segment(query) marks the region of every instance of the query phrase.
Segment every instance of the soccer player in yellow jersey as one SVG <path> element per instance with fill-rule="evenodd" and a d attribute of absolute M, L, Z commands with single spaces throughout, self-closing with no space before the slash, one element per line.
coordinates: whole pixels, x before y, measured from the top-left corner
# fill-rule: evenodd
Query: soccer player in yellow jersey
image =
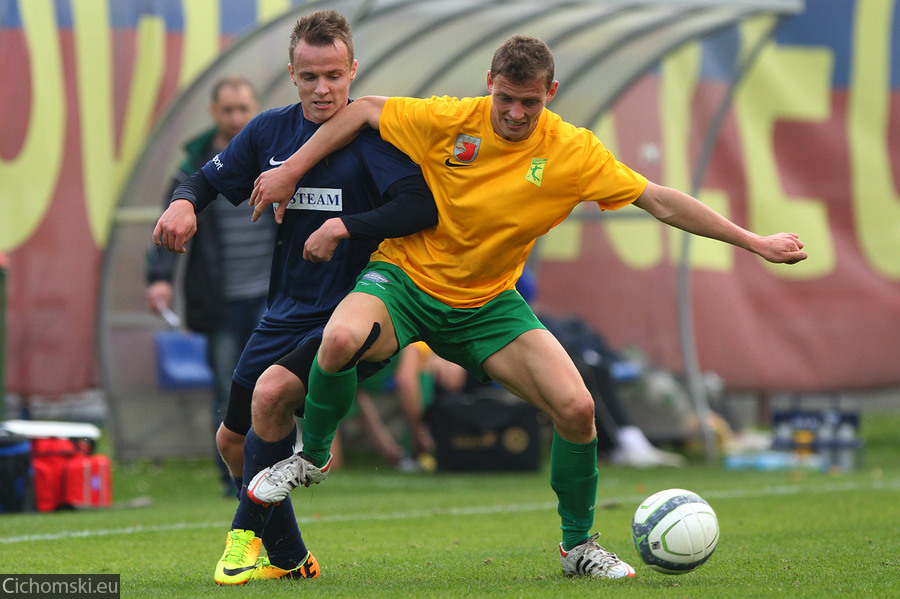
<path fill-rule="evenodd" d="M 363 97 L 340 111 L 280 168 L 269 170 L 258 179 L 251 200 L 257 214 L 274 202 L 283 210 L 300 175 L 369 125 L 420 165 L 438 206 L 439 225 L 404 238 L 384 240 L 361 275 L 353 292 L 340 303 L 327 325 L 310 378 L 303 434 L 303 452 L 259 473 L 249 485 L 253 499 L 261 503 L 279 502 L 296 486 L 320 482 L 326 475 L 333 432 L 353 401 L 358 360 L 385 360 L 413 341 L 424 340 L 437 354 L 484 378 L 488 377 L 544 411 L 554 424 L 550 477 L 562 523 L 561 563 L 564 574 L 611 578 L 633 577 L 634 569 L 600 546 L 591 532 L 598 479 L 593 399 L 564 348 L 541 324 L 514 287 L 536 238 L 564 219 L 579 202 L 592 201 L 609 211 L 632 203 L 668 225 L 747 249 L 774 263 L 795 263 L 808 257 L 798 236 L 787 232 L 763 237 L 741 228 L 687 194 L 654 183 L 620 163 L 589 131 L 574 127 L 545 107 L 557 91 L 552 53 L 543 41 L 514 35 L 495 52 L 487 79 L 488 97 L 460 99 L 444 97 L 431 99 Z M 318 253 L 312 239 L 304 256 L 312 260 L 327 260 L 327 252 Z"/>

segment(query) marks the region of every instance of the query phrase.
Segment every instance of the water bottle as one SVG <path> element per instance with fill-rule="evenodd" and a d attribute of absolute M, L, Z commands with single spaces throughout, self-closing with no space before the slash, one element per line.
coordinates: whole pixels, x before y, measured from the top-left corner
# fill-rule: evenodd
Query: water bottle
<path fill-rule="evenodd" d="M 782 420 L 777 423 L 774 433 L 774 436 L 772 448 L 776 450 L 785 451 L 793 448 L 793 436 L 794 432 L 791 423 L 787 420 Z"/>
<path fill-rule="evenodd" d="M 836 465 L 835 432 L 833 418 L 830 418 L 830 414 L 826 413 L 816 435 L 817 454 L 830 466 Z"/>
<path fill-rule="evenodd" d="M 836 466 L 844 470 L 851 470 L 855 467 L 857 444 L 858 444 L 855 426 L 848 420 L 843 420 L 837 428 L 835 435 L 836 439 L 836 461 L 835 459 Z"/>

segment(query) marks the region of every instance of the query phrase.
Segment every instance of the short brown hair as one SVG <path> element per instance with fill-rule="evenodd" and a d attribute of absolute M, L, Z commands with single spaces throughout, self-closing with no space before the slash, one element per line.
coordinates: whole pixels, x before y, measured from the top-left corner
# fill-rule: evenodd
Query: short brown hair
<path fill-rule="evenodd" d="M 250 90 L 254 100 L 258 99 L 254 85 L 246 78 L 240 75 L 234 74 L 226 74 L 215 81 L 211 93 L 211 102 L 214 104 L 218 102 L 220 91 L 226 87 L 236 87 L 234 88 L 246 87 Z"/>
<path fill-rule="evenodd" d="M 494 54 L 490 68 L 492 77 L 501 75 L 515 84 L 521 84 L 541 78 L 545 78 L 545 86 L 548 91 L 555 77 L 555 65 L 552 53 L 546 43 L 533 37 L 515 35 L 502 44 Z"/>
<path fill-rule="evenodd" d="M 289 52 L 289 60 L 293 65 L 294 51 L 297 45 L 302 41 L 317 47 L 332 45 L 339 39 L 347 46 L 350 65 L 354 58 L 354 50 L 352 33 L 350 25 L 344 16 L 333 10 L 320 10 L 305 16 L 296 22 L 290 37 Z"/>

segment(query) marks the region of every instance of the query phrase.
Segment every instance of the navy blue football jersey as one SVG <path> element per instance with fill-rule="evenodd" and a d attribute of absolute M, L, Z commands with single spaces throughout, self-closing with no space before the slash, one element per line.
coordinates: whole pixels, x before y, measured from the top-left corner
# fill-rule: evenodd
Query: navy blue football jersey
<path fill-rule="evenodd" d="M 268 296 L 269 307 L 264 320 L 274 325 L 309 326 L 325 322 L 338 303 L 353 287 L 356 277 L 378 245 L 378 240 L 341 240 L 330 262 L 313 263 L 303 259 L 303 246 L 308 237 L 329 218 L 365 212 L 381 206 L 385 201 L 383 194 L 395 181 L 414 175 L 422 175 L 419 167 L 392 145 L 382 140 L 376 131 L 367 128 L 347 146 L 329 156 L 303 176 L 278 228 Z M 301 104 L 267 110 L 257 116 L 218 154 L 201 169 L 211 184 L 235 205 L 249 199 L 255 180 L 262 171 L 276 167 L 294 153 L 320 126 L 303 118 Z"/>

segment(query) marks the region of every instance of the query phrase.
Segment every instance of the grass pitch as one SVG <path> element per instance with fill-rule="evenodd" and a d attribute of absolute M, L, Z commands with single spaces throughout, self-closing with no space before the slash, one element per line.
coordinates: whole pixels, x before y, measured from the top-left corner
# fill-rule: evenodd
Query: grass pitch
<path fill-rule="evenodd" d="M 122 597 L 335 597 L 561 597 L 682 597 L 686 598 L 809 597 L 900 597 L 900 412 L 865 413 L 862 428 L 866 444 L 863 464 L 854 472 L 778 471 L 727 471 L 719 464 L 696 463 L 682 469 L 637 470 L 602 467 L 594 529 L 603 532 L 601 543 L 637 568 L 637 579 L 622 581 L 571 580 L 560 575 L 556 546 L 559 540 L 559 522 L 548 473 L 464 475 L 398 474 L 365 456 L 349 456 L 349 464 L 318 487 L 297 490 L 291 495 L 305 541 L 323 566 L 318 580 L 257 582 L 237 587 L 217 587 L 212 580 L 213 567 L 221 554 L 236 502 L 220 496 L 215 470 L 209 462 L 118 464 L 113 468 L 115 509 L 0 516 L 0 573 L 120 573 Z M 672 487 L 689 488 L 706 498 L 719 515 L 721 539 L 713 557 L 697 571 L 677 577 L 656 573 L 642 564 L 630 541 L 630 522 L 638 502 L 654 491 Z"/>

